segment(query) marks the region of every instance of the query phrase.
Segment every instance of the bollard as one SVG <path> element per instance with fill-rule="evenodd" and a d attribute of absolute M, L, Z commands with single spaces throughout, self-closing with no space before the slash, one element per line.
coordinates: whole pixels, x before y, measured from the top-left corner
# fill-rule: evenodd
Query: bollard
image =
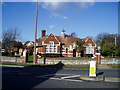
<path fill-rule="evenodd" d="M 96 77 L 96 61 L 90 61 L 90 65 L 89 72 L 89 77 Z"/>

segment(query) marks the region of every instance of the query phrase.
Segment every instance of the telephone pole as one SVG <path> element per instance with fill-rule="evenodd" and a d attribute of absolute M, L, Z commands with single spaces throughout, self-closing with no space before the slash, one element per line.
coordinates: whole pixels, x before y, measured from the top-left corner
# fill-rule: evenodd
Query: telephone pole
<path fill-rule="evenodd" d="M 33 64 L 36 64 L 37 63 L 36 54 L 36 42 L 37 32 L 38 20 L 38 0 L 36 2 L 36 17 L 35 24 L 34 37 L 34 59 Z"/>

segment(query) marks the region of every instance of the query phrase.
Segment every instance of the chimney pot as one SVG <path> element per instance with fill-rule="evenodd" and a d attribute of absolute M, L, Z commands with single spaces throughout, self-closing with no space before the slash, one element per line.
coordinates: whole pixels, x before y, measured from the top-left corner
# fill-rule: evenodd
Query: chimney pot
<path fill-rule="evenodd" d="M 43 38 L 46 34 L 46 30 L 42 30 L 42 36 Z"/>

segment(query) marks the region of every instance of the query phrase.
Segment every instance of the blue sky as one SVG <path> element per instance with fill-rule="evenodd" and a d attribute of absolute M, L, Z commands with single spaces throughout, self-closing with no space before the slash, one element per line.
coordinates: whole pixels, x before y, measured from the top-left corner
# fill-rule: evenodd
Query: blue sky
<path fill-rule="evenodd" d="M 47 31 L 47 34 L 54 33 L 55 35 L 59 35 L 61 34 L 61 30 L 64 28 L 66 32 L 64 33 L 69 34 L 75 32 L 77 33 L 78 37 L 83 38 L 90 36 L 94 37 L 98 34 L 100 33 L 107 32 L 111 34 L 114 33 L 112 34 L 118 33 L 118 3 L 116 2 L 98 2 L 92 3 L 94 2 L 84 3 L 86 2 L 79 3 L 67 2 L 61 3 L 49 2 L 45 3 L 41 2 L 40 4 L 39 2 L 39 10 L 38 23 L 37 38 L 41 37 L 41 30 L 44 29 Z M 2 10 L 2 29 L 5 30 L 9 29 L 10 28 L 19 28 L 17 29 L 21 32 L 22 40 L 23 41 L 33 41 L 34 39 L 35 18 L 35 3 L 33 2 L 5 2 L 7 3 L 3 3 Z"/>

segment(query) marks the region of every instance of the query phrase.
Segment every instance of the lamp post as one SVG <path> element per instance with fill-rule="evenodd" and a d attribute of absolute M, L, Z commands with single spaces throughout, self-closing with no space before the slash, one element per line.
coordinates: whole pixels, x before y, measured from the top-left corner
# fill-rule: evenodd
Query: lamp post
<path fill-rule="evenodd" d="M 38 0 L 36 2 L 36 17 L 35 24 L 34 37 L 34 59 L 33 64 L 36 64 L 36 43 L 37 31 L 38 19 Z"/>
<path fill-rule="evenodd" d="M 115 37 L 115 47 L 116 45 L 116 35 Z"/>

